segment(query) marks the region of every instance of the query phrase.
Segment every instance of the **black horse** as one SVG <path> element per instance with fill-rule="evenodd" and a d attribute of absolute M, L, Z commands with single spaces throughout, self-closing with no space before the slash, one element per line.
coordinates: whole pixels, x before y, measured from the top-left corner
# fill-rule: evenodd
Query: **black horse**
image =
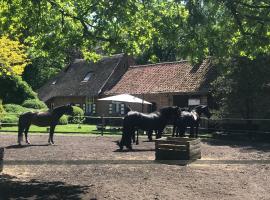
<path fill-rule="evenodd" d="M 51 111 L 43 112 L 29 112 L 22 114 L 19 117 L 18 130 L 18 143 L 20 146 L 23 139 L 23 131 L 25 134 L 25 139 L 27 144 L 31 144 L 30 143 L 28 139 L 28 132 L 31 125 L 32 124 L 39 126 L 50 126 L 50 132 L 49 136 L 48 143 L 53 144 L 54 144 L 53 136 L 55 128 L 55 127 L 58 123 L 60 118 L 65 114 L 72 115 L 73 111 L 72 105 L 66 105 L 55 108 Z"/>
<path fill-rule="evenodd" d="M 157 130 L 157 135 L 155 137 L 160 138 L 165 127 L 170 121 L 174 121 L 175 119 L 179 118 L 180 112 L 180 111 L 178 107 L 166 107 L 159 110 L 161 111 L 158 112 L 154 112 L 149 114 L 139 113 L 141 112 L 132 111 L 128 112 L 124 119 L 123 124 L 123 130 L 122 137 L 120 142 L 117 143 L 120 148 L 121 151 L 125 145 L 130 151 L 132 148 L 131 142 L 136 130 L 139 129 L 147 131 Z"/>
<path fill-rule="evenodd" d="M 190 137 L 194 137 L 197 138 L 198 136 L 198 128 L 200 120 L 201 115 L 203 114 L 208 118 L 212 117 L 211 116 L 211 114 L 209 111 L 208 106 L 202 105 L 201 105 L 194 107 L 190 112 L 188 111 L 181 111 L 181 115 L 180 116 L 175 122 L 173 130 L 173 136 L 172 134 L 173 138 L 176 131 L 176 136 L 180 136 L 184 138 L 186 129 L 189 125 L 190 129 Z M 195 129 L 195 135 L 194 132 L 194 127 Z"/>

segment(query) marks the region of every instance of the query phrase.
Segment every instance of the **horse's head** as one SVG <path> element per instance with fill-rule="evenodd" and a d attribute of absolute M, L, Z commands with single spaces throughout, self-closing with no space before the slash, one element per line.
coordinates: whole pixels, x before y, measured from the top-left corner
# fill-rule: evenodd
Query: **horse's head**
<path fill-rule="evenodd" d="M 181 110 L 180 108 L 176 106 L 171 106 L 173 107 L 165 107 L 160 109 L 160 114 L 165 117 L 165 118 L 174 120 L 175 119 L 179 118 L 181 114 Z"/>
<path fill-rule="evenodd" d="M 66 108 L 65 113 L 65 114 L 70 115 L 74 114 L 73 113 L 73 106 L 72 108 L 73 104 L 69 104 L 65 106 L 65 110 Z"/>
<path fill-rule="evenodd" d="M 212 114 L 210 112 L 208 106 L 204 105 L 200 105 L 202 106 L 198 106 L 199 112 L 199 114 L 203 114 L 208 118 L 210 118 Z"/>

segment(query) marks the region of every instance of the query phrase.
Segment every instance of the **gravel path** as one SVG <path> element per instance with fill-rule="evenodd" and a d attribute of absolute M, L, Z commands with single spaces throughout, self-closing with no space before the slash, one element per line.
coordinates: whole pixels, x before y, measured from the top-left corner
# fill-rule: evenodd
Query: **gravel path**
<path fill-rule="evenodd" d="M 202 161 L 183 166 L 155 163 L 154 143 L 144 142 L 142 137 L 140 144 L 134 147 L 135 151 L 131 152 L 117 152 L 115 142 L 120 137 L 80 136 L 64 136 L 56 135 L 55 139 L 56 145 L 50 146 L 46 144 L 48 135 L 30 135 L 32 145 L 17 148 L 15 135 L 0 134 L 0 146 L 5 148 L 5 159 L 7 163 L 0 177 L 0 200 L 5 199 L 106 199 L 190 199 L 261 199 L 270 200 L 270 144 L 255 143 L 206 140 L 202 142 Z M 248 163 L 229 164 L 224 162 L 237 161 L 244 161 Z M 17 160 L 26 161 L 20 165 Z M 259 163 L 261 159 L 269 163 Z M 211 160 L 217 164 L 211 164 Z M 134 162 L 141 161 L 141 163 Z"/>

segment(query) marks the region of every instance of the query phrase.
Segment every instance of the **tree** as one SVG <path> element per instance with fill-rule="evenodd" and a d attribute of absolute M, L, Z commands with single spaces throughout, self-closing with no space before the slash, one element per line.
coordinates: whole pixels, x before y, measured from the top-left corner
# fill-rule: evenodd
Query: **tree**
<path fill-rule="evenodd" d="M 267 89 L 269 82 L 270 70 L 269 66 L 270 60 L 270 56 L 258 56 L 256 59 L 252 60 L 246 57 L 239 57 L 224 63 L 220 70 L 222 70 L 221 74 L 213 84 L 214 91 L 213 91 L 217 101 L 222 109 L 222 114 L 226 116 L 242 117 L 247 119 L 257 117 L 264 117 L 267 112 L 269 112 L 269 94 L 266 89 Z"/>
<path fill-rule="evenodd" d="M 0 39 L 0 76 L 13 74 L 16 75 L 20 75 L 23 73 L 25 66 L 29 63 L 25 51 L 25 46 L 21 44 L 17 41 L 11 40 L 7 37 L 3 35 Z"/>

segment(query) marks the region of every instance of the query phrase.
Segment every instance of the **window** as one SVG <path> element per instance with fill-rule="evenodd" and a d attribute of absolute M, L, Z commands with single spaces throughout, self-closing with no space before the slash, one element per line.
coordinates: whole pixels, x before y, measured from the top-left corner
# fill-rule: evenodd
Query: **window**
<path fill-rule="evenodd" d="M 96 114 L 96 104 L 94 103 L 87 103 L 85 106 L 84 111 L 85 109 L 86 114 Z"/>
<path fill-rule="evenodd" d="M 192 99 L 188 99 L 188 106 L 193 106 L 200 105 L 200 99 L 196 98 L 190 98 Z"/>
<path fill-rule="evenodd" d="M 88 72 L 82 81 L 82 82 L 86 82 L 92 77 L 93 73 L 94 72 Z"/>
<path fill-rule="evenodd" d="M 109 114 L 125 114 L 125 104 L 117 102 L 112 102 L 114 103 L 109 104 Z"/>

